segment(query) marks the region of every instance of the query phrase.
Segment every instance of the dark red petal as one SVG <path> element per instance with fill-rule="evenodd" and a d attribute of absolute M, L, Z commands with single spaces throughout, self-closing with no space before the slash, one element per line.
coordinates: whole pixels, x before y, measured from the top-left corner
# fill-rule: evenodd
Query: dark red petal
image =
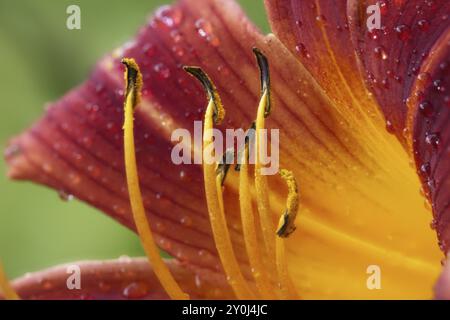
<path fill-rule="evenodd" d="M 13 281 L 13 286 L 22 299 L 33 300 L 93 300 L 148 299 L 165 299 L 169 298 L 160 284 L 146 258 L 130 258 L 126 257 L 118 260 L 104 261 L 81 261 L 55 267 L 26 275 Z M 165 260 L 168 267 L 183 290 L 189 294 L 192 299 L 225 299 L 234 297 L 223 278 L 218 277 L 205 270 L 194 273 L 181 264 L 174 260 Z M 75 275 L 75 268 L 79 268 L 80 273 L 80 289 L 69 289 L 67 283 L 74 285 L 73 278 L 69 279 L 70 276 Z M 207 276 L 201 275 L 202 272 L 207 272 Z"/>
<path fill-rule="evenodd" d="M 419 71 L 419 75 L 414 82 L 412 94 L 408 99 L 408 130 L 412 136 L 412 147 L 419 175 L 422 181 L 424 191 L 432 205 L 434 216 L 432 227 L 436 229 L 440 242 L 441 249 L 446 253 L 450 247 L 450 125 L 450 29 L 438 39 L 430 51 L 429 57 L 425 59 Z"/>
<path fill-rule="evenodd" d="M 450 2 L 446 0 L 424 1 L 383 1 L 369 0 L 363 5 L 349 13 L 355 22 L 352 26 L 357 46 L 371 90 L 375 95 L 387 119 L 391 124 L 400 140 L 408 139 L 408 132 L 404 132 L 407 110 L 406 102 L 412 92 L 413 85 L 420 73 L 420 69 L 432 55 L 431 50 L 442 36 L 448 31 L 450 8 Z M 360 11 L 365 10 L 366 6 L 376 4 L 378 1 L 381 6 L 381 30 L 368 31 L 365 21 L 366 16 Z M 353 0 L 352 5 L 356 6 L 357 1 Z M 424 82 L 430 81 L 424 78 Z M 364 17 L 362 20 L 357 17 Z"/>
<path fill-rule="evenodd" d="M 371 103 L 371 99 L 366 96 L 366 86 L 374 93 L 386 119 L 388 130 L 395 133 L 400 140 L 404 141 L 403 133 L 407 112 L 405 102 L 411 93 L 412 85 L 424 60 L 429 55 L 429 51 L 436 41 L 447 29 L 450 4 L 447 0 L 427 1 L 380 1 L 374 0 L 360 1 L 356 0 L 338 1 L 317 0 L 311 1 L 265 0 L 273 31 L 288 48 L 308 69 L 332 98 L 341 100 L 357 113 L 366 112 L 375 112 L 376 105 Z M 366 24 L 368 16 L 366 12 L 368 6 L 379 3 L 381 10 L 381 29 L 369 31 Z M 357 110 L 358 103 L 354 98 L 367 110 Z M 341 83 L 345 83 L 343 91 Z"/>

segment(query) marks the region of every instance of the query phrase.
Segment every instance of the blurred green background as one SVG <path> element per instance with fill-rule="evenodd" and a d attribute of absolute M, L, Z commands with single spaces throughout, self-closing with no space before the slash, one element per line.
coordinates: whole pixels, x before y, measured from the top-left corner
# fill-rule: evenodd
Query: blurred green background
<path fill-rule="evenodd" d="M 1 105 L 0 124 L 0 146 L 3 151 L 8 138 L 22 131 L 41 115 L 45 103 L 55 100 L 87 77 L 95 62 L 104 54 L 133 36 L 138 27 L 144 23 L 147 17 L 157 6 L 172 2 L 168 0 L 71 0 L 0 0 L 0 56 L 2 75 L 0 82 Z M 0 256 L 10 277 L 15 277 L 56 264 L 82 259 L 99 259 L 116 258 L 121 255 L 138 256 L 143 254 L 137 236 L 96 210 L 76 200 L 63 202 L 55 191 L 26 182 L 7 181 L 5 164 L 3 159 L 0 163 Z M 265 33 L 269 29 L 261 0 L 239 0 L 251 18 Z M 72 4 L 80 5 L 81 11 L 81 30 L 67 30 L 66 25 L 66 7 Z"/>

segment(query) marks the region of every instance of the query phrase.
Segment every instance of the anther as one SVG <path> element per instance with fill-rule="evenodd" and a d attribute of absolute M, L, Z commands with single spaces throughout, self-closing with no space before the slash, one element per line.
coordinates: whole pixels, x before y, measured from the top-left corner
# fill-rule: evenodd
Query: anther
<path fill-rule="evenodd" d="M 284 238 L 288 237 L 296 230 L 295 221 L 299 206 L 299 196 L 297 184 L 294 176 L 292 172 L 284 169 L 280 170 L 280 176 L 286 181 L 288 188 L 288 196 L 286 202 L 286 209 L 280 219 L 277 231 L 277 235 Z"/>
<path fill-rule="evenodd" d="M 260 72 L 261 94 L 262 98 L 266 93 L 266 100 L 267 98 L 265 109 L 264 117 L 266 118 L 270 115 L 271 109 L 270 83 L 270 78 L 269 65 L 267 57 L 261 52 L 261 50 L 255 47 L 253 51 L 256 57 L 258 65 Z"/>
<path fill-rule="evenodd" d="M 215 86 L 209 77 L 201 68 L 193 66 L 184 66 L 183 69 L 201 82 L 208 97 L 208 100 L 211 101 L 214 105 L 213 120 L 216 125 L 220 124 L 223 119 L 225 115 L 225 111 L 222 104 L 220 97 Z"/>

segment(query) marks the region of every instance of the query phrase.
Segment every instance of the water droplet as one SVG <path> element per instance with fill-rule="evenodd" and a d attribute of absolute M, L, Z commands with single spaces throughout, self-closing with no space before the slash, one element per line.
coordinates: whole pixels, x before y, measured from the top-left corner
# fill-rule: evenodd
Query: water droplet
<path fill-rule="evenodd" d="M 143 282 L 133 282 L 127 286 L 123 291 L 122 295 L 128 299 L 139 299 L 143 298 L 149 293 L 149 289 L 147 284 Z"/>
<path fill-rule="evenodd" d="M 388 12 L 388 5 L 387 1 L 380 1 L 379 4 L 380 8 L 380 12 L 383 16 L 384 15 Z"/>
<path fill-rule="evenodd" d="M 434 219 L 433 219 L 430 224 L 430 228 L 434 230 L 437 228 L 437 221 Z"/>
<path fill-rule="evenodd" d="M 410 28 L 406 25 L 402 24 L 395 27 L 394 29 L 397 34 L 398 38 L 402 41 L 406 41 L 410 40 L 412 36 Z"/>
<path fill-rule="evenodd" d="M 425 136 L 425 142 L 430 145 L 434 147 L 438 147 L 440 143 L 440 134 L 438 133 L 427 133 Z"/>
<path fill-rule="evenodd" d="M 127 255 L 121 255 L 118 259 L 119 262 L 126 263 L 131 263 L 132 261 L 132 259 Z"/>
<path fill-rule="evenodd" d="M 424 175 L 429 176 L 431 172 L 431 167 L 429 162 L 428 162 L 421 164 L 420 170 Z"/>
<path fill-rule="evenodd" d="M 377 57 L 383 59 L 381 60 L 386 60 L 388 57 L 388 55 L 382 46 L 378 46 L 380 47 L 376 47 L 375 46 L 374 51 Z"/>
<path fill-rule="evenodd" d="M 180 221 L 181 223 L 182 224 L 186 226 L 191 226 L 193 222 L 191 217 L 187 216 L 183 216 L 185 217 L 182 217 Z"/>
<path fill-rule="evenodd" d="M 195 22 L 195 26 L 199 35 L 215 47 L 219 46 L 220 45 L 220 41 L 216 35 L 215 36 L 213 28 L 212 26 L 209 22 L 204 20 L 205 19 L 200 18 Z"/>
<path fill-rule="evenodd" d="M 420 30 L 424 32 L 428 31 L 430 27 L 430 23 L 425 19 L 424 19 L 417 21 L 417 25 L 419 29 Z"/>
<path fill-rule="evenodd" d="M 61 200 L 66 201 L 70 201 L 74 199 L 74 196 L 66 191 L 61 189 L 61 190 L 58 191 L 58 194 Z"/>
<path fill-rule="evenodd" d="M 324 15 L 319 15 L 317 16 L 316 17 L 316 22 L 317 22 L 321 24 L 327 23 L 325 22 L 327 21 Z"/>
<path fill-rule="evenodd" d="M 185 52 L 184 48 L 178 45 L 174 45 L 172 48 L 173 53 L 179 57 L 183 57 L 185 54 Z"/>
<path fill-rule="evenodd" d="M 155 21 L 160 25 L 161 25 L 165 26 L 169 28 L 173 28 L 179 26 L 182 21 L 183 17 L 183 13 L 180 8 L 176 7 L 166 6 L 164 6 L 157 10 L 157 11 L 155 15 Z"/>
<path fill-rule="evenodd" d="M 169 68 L 162 63 L 157 63 L 159 64 L 154 65 L 153 70 L 158 74 L 161 79 L 167 79 L 170 77 L 171 73 Z"/>
<path fill-rule="evenodd" d="M 442 80 L 438 79 L 433 82 L 433 84 L 437 91 L 441 92 L 445 92 L 446 89 L 445 88 L 442 84 Z"/>
<path fill-rule="evenodd" d="M 424 86 L 428 86 L 431 82 L 431 78 L 430 74 L 426 72 L 423 72 L 419 74 L 417 78 L 420 83 Z"/>
<path fill-rule="evenodd" d="M 308 51 L 303 43 L 298 44 L 295 48 L 296 50 L 296 51 L 304 57 L 306 58 L 310 58 L 311 57 Z"/>
<path fill-rule="evenodd" d="M 428 118 L 432 117 L 434 113 L 434 111 L 433 107 L 431 103 L 427 101 L 422 101 L 419 105 L 419 110 L 423 116 L 427 117 Z"/>
<path fill-rule="evenodd" d="M 170 33 L 170 35 L 174 42 L 177 43 L 181 42 L 182 38 L 182 35 L 180 31 L 178 30 L 172 30 Z"/>
<path fill-rule="evenodd" d="M 225 66 L 224 65 L 220 65 L 217 67 L 217 71 L 222 74 L 222 75 L 227 76 L 230 74 L 230 70 Z"/>
<path fill-rule="evenodd" d="M 391 121 L 390 120 L 386 120 L 386 129 L 389 133 L 393 134 L 395 133 L 395 129 Z"/>

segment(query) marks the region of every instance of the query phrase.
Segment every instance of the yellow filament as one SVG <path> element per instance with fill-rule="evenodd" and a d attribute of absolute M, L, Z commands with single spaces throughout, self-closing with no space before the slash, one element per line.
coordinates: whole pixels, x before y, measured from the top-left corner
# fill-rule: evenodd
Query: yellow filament
<path fill-rule="evenodd" d="M 276 236 L 276 264 L 281 294 L 282 299 L 298 299 L 298 297 L 294 286 L 287 267 L 287 263 L 285 251 L 285 239 L 280 237 Z"/>
<path fill-rule="evenodd" d="M 3 268 L 3 266 L 1 262 L 0 263 L 0 292 L 2 292 L 4 296 L 7 300 L 19 300 L 20 298 L 13 288 L 12 287 L 9 281 Z"/>
<path fill-rule="evenodd" d="M 182 291 L 178 284 L 161 258 L 159 250 L 155 243 L 154 238 L 147 219 L 140 189 L 135 154 L 133 112 L 137 102 L 139 101 L 139 95 L 141 87 L 139 69 L 133 59 L 124 59 L 124 64 L 128 67 L 125 76 L 127 83 L 127 91 L 124 106 L 125 111 L 124 124 L 124 145 L 126 174 L 130 201 L 136 227 L 142 244 L 151 265 L 162 286 L 171 298 L 181 300 L 189 299 L 188 295 Z M 137 79 L 131 79 L 134 83 L 129 84 L 129 74 L 131 67 L 136 74 Z"/>
<path fill-rule="evenodd" d="M 216 168 L 215 164 L 209 164 L 205 159 L 209 155 L 205 153 L 210 150 L 210 146 L 213 142 L 213 117 L 215 105 L 213 99 L 210 99 L 205 115 L 203 142 L 204 158 L 203 165 L 205 189 L 208 211 L 210 218 L 214 239 L 219 256 L 230 285 L 239 299 L 250 299 L 255 298 L 241 271 L 233 249 L 224 213 L 221 181 L 221 177 L 216 174 Z"/>
<path fill-rule="evenodd" d="M 287 263 L 285 251 L 285 240 L 291 233 L 295 231 L 295 227 L 294 223 L 296 218 L 299 206 L 299 195 L 296 181 L 291 171 L 282 169 L 280 172 L 281 177 L 285 180 L 288 187 L 288 194 L 286 202 L 286 212 L 280 217 L 276 239 L 276 263 L 281 293 L 283 299 L 297 299 L 297 294 L 295 289 L 287 267 Z"/>
<path fill-rule="evenodd" d="M 253 215 L 253 211 L 249 186 L 249 177 L 247 160 L 248 156 L 248 148 L 246 145 L 241 162 L 239 177 L 239 196 L 240 208 L 243 230 L 244 239 L 247 253 L 255 282 L 260 295 L 264 299 L 276 299 L 275 291 L 272 286 L 268 271 L 265 267 L 260 252 L 260 248 L 258 243 L 255 225 L 255 220 Z"/>
<path fill-rule="evenodd" d="M 271 215 L 268 191 L 269 190 L 266 176 L 261 174 L 261 170 L 263 166 L 260 159 L 261 139 L 263 136 L 263 130 L 265 127 L 265 112 L 268 101 L 268 93 L 266 89 L 262 96 L 258 107 L 256 123 L 256 128 L 255 169 L 255 184 L 257 204 L 263 237 L 267 254 L 269 261 L 273 261 L 275 258 L 275 244 L 273 240 L 273 236 L 275 233 L 275 226 Z"/>

